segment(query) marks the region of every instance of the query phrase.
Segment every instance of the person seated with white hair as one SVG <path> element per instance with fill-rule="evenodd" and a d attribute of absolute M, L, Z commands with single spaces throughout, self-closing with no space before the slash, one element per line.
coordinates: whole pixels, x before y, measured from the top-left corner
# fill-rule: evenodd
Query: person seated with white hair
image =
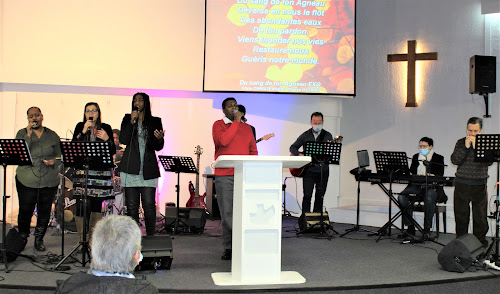
<path fill-rule="evenodd" d="M 131 217 L 115 215 L 111 215 L 97 222 L 93 232 L 92 259 L 89 271 L 87 273 L 83 272 L 78 273 L 72 276 L 58 286 L 56 293 L 158 293 L 158 289 L 148 281 L 141 279 L 136 279 L 132 273 L 137 264 L 142 260 L 141 247 L 141 232 L 137 224 Z"/>

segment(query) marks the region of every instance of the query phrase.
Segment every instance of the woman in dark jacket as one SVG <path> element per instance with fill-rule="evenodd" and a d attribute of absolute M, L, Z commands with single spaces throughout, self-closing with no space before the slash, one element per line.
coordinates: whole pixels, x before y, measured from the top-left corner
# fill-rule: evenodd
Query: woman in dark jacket
<path fill-rule="evenodd" d="M 113 136 L 111 126 L 102 122 L 100 108 L 98 104 L 94 102 L 90 102 L 85 105 L 84 112 L 83 121 L 78 123 L 74 130 L 73 137 L 73 141 L 110 142 L 111 155 L 115 155 L 116 149 L 113 143 Z M 90 237 L 94 226 L 102 217 L 102 201 L 112 193 L 112 186 L 102 184 L 102 187 L 90 185 L 87 190 L 87 207 L 86 211 L 89 229 L 86 231 Z M 84 194 L 84 171 L 79 169 L 74 176 L 74 186 L 74 191 L 77 201 L 77 209 L 75 219 L 76 227 L 81 239 L 83 235 L 83 230 L 84 216 L 81 198 Z M 100 183 L 108 182 L 108 184 L 112 184 L 111 179 L 111 171 L 109 168 L 105 170 L 97 172 L 93 170 L 88 176 L 89 182 L 100 181 Z"/>
<path fill-rule="evenodd" d="M 144 211 L 146 230 L 147 235 L 154 235 L 156 220 L 156 211 L 155 198 L 158 179 L 160 173 L 155 152 L 161 150 L 164 145 L 164 133 L 161 120 L 160 118 L 152 116 L 149 96 L 144 93 L 136 93 L 133 97 L 131 114 L 126 114 L 122 120 L 120 134 L 120 142 L 127 145 L 125 150 L 119 167 L 122 186 L 125 188 L 125 202 L 127 209 L 127 214 L 139 222 L 139 202 L 142 198 L 142 207 Z"/>

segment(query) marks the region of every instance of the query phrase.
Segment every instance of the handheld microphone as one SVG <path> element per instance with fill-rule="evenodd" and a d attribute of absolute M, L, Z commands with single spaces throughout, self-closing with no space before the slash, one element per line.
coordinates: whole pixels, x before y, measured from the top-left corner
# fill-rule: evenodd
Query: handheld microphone
<path fill-rule="evenodd" d="M 137 106 L 133 106 L 132 112 L 133 111 L 138 111 L 139 110 Z M 137 121 L 137 117 L 135 117 L 133 121 L 134 125 Z"/>
<path fill-rule="evenodd" d="M 31 129 L 34 129 L 36 126 L 36 122 L 33 122 L 31 125 Z"/>
<path fill-rule="evenodd" d="M 93 125 L 89 126 L 88 130 L 92 130 L 93 129 Z M 89 117 L 89 121 L 93 122 L 93 117 Z"/>
<path fill-rule="evenodd" d="M 243 115 L 241 118 L 241 121 L 246 122 L 247 122 L 247 120 Z M 239 110 L 238 109 L 234 109 L 233 112 L 235 115 Z"/>

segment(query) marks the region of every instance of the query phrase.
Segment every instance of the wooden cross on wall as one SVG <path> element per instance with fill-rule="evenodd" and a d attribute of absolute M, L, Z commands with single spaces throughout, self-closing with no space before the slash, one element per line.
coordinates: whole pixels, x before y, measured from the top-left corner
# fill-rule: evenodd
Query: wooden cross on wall
<path fill-rule="evenodd" d="M 407 100 L 406 107 L 417 107 L 415 88 L 416 80 L 416 60 L 437 60 L 438 56 L 437 52 L 423 53 L 416 53 L 416 40 L 408 40 L 408 54 L 391 54 L 387 55 L 387 61 L 390 62 L 408 61 L 407 78 Z"/>

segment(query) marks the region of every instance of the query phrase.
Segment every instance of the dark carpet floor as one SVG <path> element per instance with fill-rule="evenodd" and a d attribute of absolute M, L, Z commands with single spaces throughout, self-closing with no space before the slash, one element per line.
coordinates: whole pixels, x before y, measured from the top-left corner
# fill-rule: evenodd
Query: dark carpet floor
<path fill-rule="evenodd" d="M 221 260 L 222 248 L 219 221 L 207 221 L 203 234 L 177 234 L 173 239 L 173 262 L 170 270 L 136 272 L 136 276 L 145 276 L 162 292 L 203 293 L 248 293 L 252 292 L 265 293 L 287 293 L 297 291 L 303 293 L 421 293 L 429 290 L 438 293 L 500 293 L 500 270 L 478 270 L 461 273 L 449 272 L 443 269 L 436 259 L 443 246 L 432 242 L 417 244 L 402 244 L 395 229 L 392 236 L 384 236 L 376 243 L 377 236 L 370 236 L 362 232 L 354 232 L 341 238 L 336 234 L 330 241 L 325 234 L 310 233 L 296 236 L 297 218 L 285 218 L 283 222 L 282 255 L 282 271 L 297 271 L 306 278 L 306 283 L 294 285 L 240 286 L 222 287 L 214 285 L 210 274 L 214 272 L 230 272 L 232 262 Z M 35 261 L 22 257 L 9 264 L 10 273 L 0 272 L 0 293 L 53 293 L 57 280 L 63 280 L 75 273 L 89 268 L 69 259 L 70 270 L 63 272 L 52 270 L 60 258 L 61 250 L 61 236 L 54 233 L 56 229 L 50 229 L 46 237 L 45 242 L 49 253 L 41 254 L 33 250 L 33 236 L 23 252 Z M 78 239 L 77 234 L 65 234 L 65 254 L 69 252 Z M 438 242 L 446 245 L 456 237 L 451 234 L 440 234 Z M 334 229 L 341 233 L 353 225 L 334 224 Z"/>

